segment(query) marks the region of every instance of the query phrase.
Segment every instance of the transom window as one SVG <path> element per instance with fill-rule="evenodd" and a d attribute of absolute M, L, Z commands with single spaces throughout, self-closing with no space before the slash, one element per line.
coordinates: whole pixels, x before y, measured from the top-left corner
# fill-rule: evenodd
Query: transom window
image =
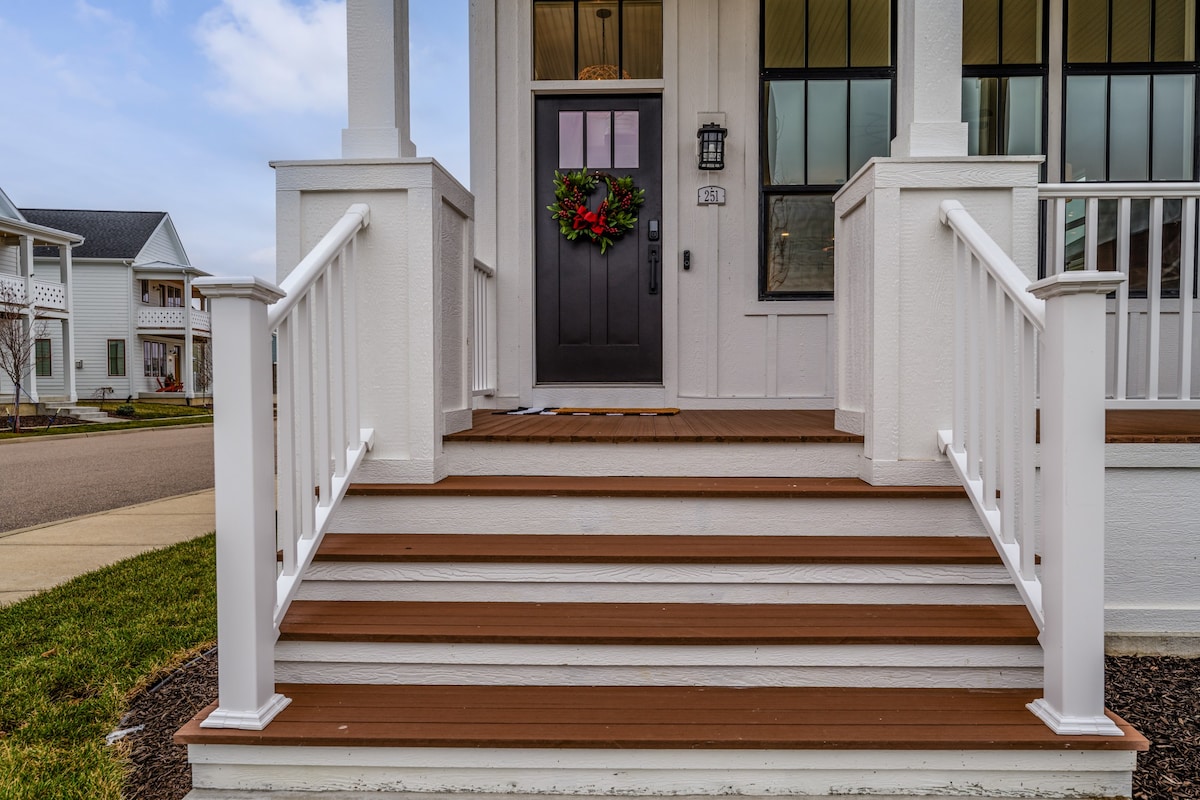
<path fill-rule="evenodd" d="M 534 80 L 609 80 L 662 78 L 662 0 L 534 0 Z"/>
<path fill-rule="evenodd" d="M 830 298 L 833 290 L 833 193 L 871 157 L 888 155 L 893 129 L 894 60 L 891 27 L 893 12 L 891 0 L 761 0 L 761 94 L 761 261 L 759 295 L 761 299 Z"/>

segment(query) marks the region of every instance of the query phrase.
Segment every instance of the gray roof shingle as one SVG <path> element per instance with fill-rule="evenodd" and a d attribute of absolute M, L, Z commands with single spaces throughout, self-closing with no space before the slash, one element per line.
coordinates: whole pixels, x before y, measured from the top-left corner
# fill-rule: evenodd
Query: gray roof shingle
<path fill-rule="evenodd" d="M 73 257 L 78 258 L 104 258 L 132 260 L 140 253 L 147 241 L 167 214 L 163 212 L 105 211 L 38 209 L 20 209 L 21 213 L 28 222 L 78 234 L 85 238 L 84 244 L 73 249 Z"/>

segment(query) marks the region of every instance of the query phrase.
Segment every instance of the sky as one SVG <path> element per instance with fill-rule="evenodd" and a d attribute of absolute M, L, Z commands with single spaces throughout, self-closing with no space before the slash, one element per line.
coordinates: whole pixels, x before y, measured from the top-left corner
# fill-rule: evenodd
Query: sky
<path fill-rule="evenodd" d="M 216 275 L 257 275 L 274 281 L 274 173 L 267 162 L 278 160 L 338 158 L 346 119 L 346 52 L 344 3 L 339 0 L 0 0 L 0 71 L 5 89 L 0 115 L 0 186 L 18 208 L 165 211 L 171 215 L 193 266 Z M 410 0 L 410 37 L 412 138 L 420 156 L 433 156 L 463 183 L 469 184 L 467 0 Z"/>

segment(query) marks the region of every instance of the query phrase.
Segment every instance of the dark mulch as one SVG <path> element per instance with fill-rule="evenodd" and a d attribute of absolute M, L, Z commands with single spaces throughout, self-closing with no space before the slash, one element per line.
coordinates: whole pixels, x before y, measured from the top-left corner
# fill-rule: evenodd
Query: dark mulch
<path fill-rule="evenodd" d="M 21 415 L 21 431 L 45 428 L 52 423 L 54 427 L 65 425 L 74 425 L 81 424 L 79 419 L 63 415 L 56 417 L 41 415 Z M 5 415 L 0 418 L 0 431 L 12 431 L 12 417 Z"/>
<path fill-rule="evenodd" d="M 1138 768 L 1134 776 L 1134 800 L 1183 800 L 1200 797 L 1200 659 L 1124 656 L 1107 658 L 1107 694 L 1109 707 L 1131 723 L 1151 741 L 1151 751 L 1138 755 Z M 142 725 L 146 728 L 127 737 L 132 767 L 123 792 L 124 800 L 181 800 L 191 788 L 191 774 L 185 747 L 171 743 L 173 733 L 217 697 L 217 663 L 215 647 L 169 675 L 132 699 L 128 712 L 121 722 L 122 729 Z"/>

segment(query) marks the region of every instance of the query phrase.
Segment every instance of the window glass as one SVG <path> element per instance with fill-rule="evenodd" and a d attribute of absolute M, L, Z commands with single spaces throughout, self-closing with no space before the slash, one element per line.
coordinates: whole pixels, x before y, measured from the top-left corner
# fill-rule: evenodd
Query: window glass
<path fill-rule="evenodd" d="M 805 52 L 806 34 L 805 27 L 806 3 L 802 0 L 765 0 L 763 14 L 764 42 L 763 62 L 765 68 L 803 68 L 805 64 Z"/>
<path fill-rule="evenodd" d="M 534 79 L 539 80 L 569 80 L 575 77 L 574 60 L 575 35 L 574 16 L 574 2 L 570 0 L 542 0 L 534 4 Z"/>
<path fill-rule="evenodd" d="M 622 63 L 629 77 L 636 79 L 662 78 L 662 49 L 663 33 L 662 0 L 626 0 L 623 4 Z"/>
<path fill-rule="evenodd" d="M 612 165 L 611 155 L 612 149 L 611 133 L 612 111 L 588 111 L 586 115 L 586 164 L 589 169 L 609 169 Z"/>
<path fill-rule="evenodd" d="M 1121 0 L 1113 3 L 1112 11 L 1111 62 L 1150 62 L 1150 48 L 1151 0 Z"/>
<path fill-rule="evenodd" d="M 1118 75 L 1110 77 L 1110 130 L 1108 179 L 1116 181 L 1145 181 L 1149 179 L 1149 77 L 1144 75 Z"/>
<path fill-rule="evenodd" d="M 1153 80 L 1153 151 L 1152 180 L 1191 180 L 1194 174 L 1193 155 L 1193 143 L 1195 120 L 1195 77 L 1191 75 L 1156 75 Z"/>
<path fill-rule="evenodd" d="M 808 184 L 839 184 L 847 179 L 847 147 L 848 81 L 811 81 L 808 85 L 808 180 Z"/>
<path fill-rule="evenodd" d="M 1004 0 L 1002 33 L 1003 47 L 1002 61 L 1006 64 L 1023 64 L 1040 63 L 1042 59 L 1042 26 L 1043 14 L 1041 0 Z"/>
<path fill-rule="evenodd" d="M 891 64 L 890 53 L 890 0 L 851 0 L 850 34 L 851 52 L 851 65 L 857 67 L 887 66 Z"/>
<path fill-rule="evenodd" d="M 979 65 L 998 63 L 999 0 L 963 0 L 963 63 Z"/>
<path fill-rule="evenodd" d="M 766 137 L 764 180 L 768 185 L 792 185 L 805 183 L 805 81 L 773 81 L 766 84 L 764 101 L 766 108 L 764 124 Z"/>
<path fill-rule="evenodd" d="M 662 51 L 663 29 L 661 0 L 535 0 L 533 6 L 534 80 L 587 80 L 650 79 L 662 77 Z"/>
<path fill-rule="evenodd" d="M 602 79 L 613 80 L 631 76 L 620 72 L 620 19 L 616 2 L 589 2 L 580 4 L 578 12 L 578 80 Z"/>
<path fill-rule="evenodd" d="M 1190 61 L 1194 59 L 1195 48 L 1194 35 L 1194 22 L 1189 17 L 1195 12 L 1189 7 L 1192 0 L 1158 0 L 1155 4 L 1155 47 L 1154 60 L 1159 61 Z"/>
<path fill-rule="evenodd" d="M 579 169 L 585 166 L 583 149 L 584 135 L 582 111 L 559 111 L 559 152 L 558 165 L 560 169 Z"/>
<path fill-rule="evenodd" d="M 639 129 L 639 113 L 635 111 L 615 111 L 613 116 L 614 146 L 614 167 L 621 169 L 635 169 L 639 167 L 640 159 L 639 144 L 640 140 Z"/>
<path fill-rule="evenodd" d="M 108 366 L 108 376 L 124 376 L 126 368 L 125 365 L 125 340 L 108 340 L 107 344 Z"/>
<path fill-rule="evenodd" d="M 1107 145 L 1105 129 L 1107 78 L 1103 76 L 1071 76 L 1067 78 L 1066 95 L 1064 180 L 1069 181 L 1106 181 L 1105 156 Z"/>
<path fill-rule="evenodd" d="M 766 236 L 766 291 L 770 293 L 827 293 L 833 291 L 833 244 L 834 210 L 830 195 L 777 195 L 770 198 L 767 205 Z"/>
<path fill-rule="evenodd" d="M 876 156 L 885 156 L 889 153 L 890 135 L 890 118 L 891 82 L 885 79 L 873 80 L 856 80 L 850 82 L 850 145 L 848 172 L 852 175 L 869 159 Z"/>
<path fill-rule="evenodd" d="M 1080 63 L 1106 62 L 1108 57 L 1107 39 L 1108 31 L 1108 0 L 1069 0 L 1067 12 L 1067 58 L 1069 62 Z"/>
<path fill-rule="evenodd" d="M 847 63 L 847 0 L 808 0 L 808 33 L 809 67 L 845 67 Z"/>
<path fill-rule="evenodd" d="M 51 341 L 48 339 L 37 339 L 35 342 L 35 373 L 37 377 L 52 377 L 52 358 Z"/>

